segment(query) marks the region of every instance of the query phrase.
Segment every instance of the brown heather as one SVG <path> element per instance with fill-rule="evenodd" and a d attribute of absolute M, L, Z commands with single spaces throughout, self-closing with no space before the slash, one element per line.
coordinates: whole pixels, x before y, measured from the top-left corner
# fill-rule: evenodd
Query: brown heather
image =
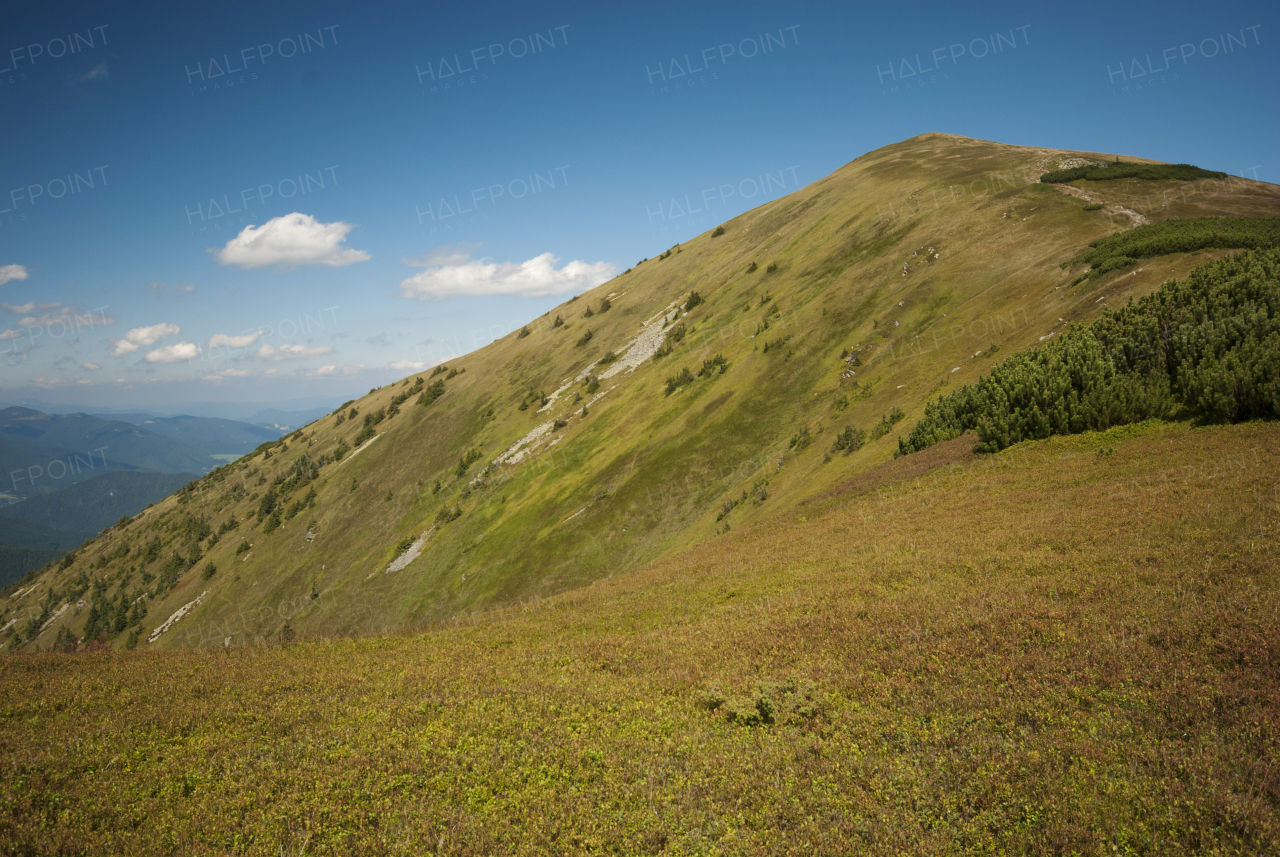
<path fill-rule="evenodd" d="M 1208 428 L 1158 423 L 1029 444 L 977 459 L 970 437 L 882 466 L 774 520 L 748 524 L 645 567 L 555 597 L 449 622 L 412 635 L 213 650 L 22 654 L 0 660 L 0 851 L 9 854 L 850 854 L 854 853 L 1261 854 L 1280 851 L 1280 669 L 1276 550 L 1280 427 L 1270 423 Z"/>

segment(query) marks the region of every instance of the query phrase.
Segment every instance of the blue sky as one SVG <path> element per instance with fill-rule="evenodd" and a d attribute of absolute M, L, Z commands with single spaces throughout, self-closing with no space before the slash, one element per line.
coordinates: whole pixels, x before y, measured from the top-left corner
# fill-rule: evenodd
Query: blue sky
<path fill-rule="evenodd" d="M 373 10 L 348 3 L 192 4 L 27 4 L 7 12 L 0 45 L 0 107 L 8 124 L 0 177 L 0 351 L 5 360 L 1 397 L 118 406 L 204 401 L 280 402 L 320 394 L 340 400 L 485 343 L 639 260 L 829 173 L 867 151 L 931 130 L 1011 143 L 1127 153 L 1279 181 L 1280 23 L 1273 3 L 1206 8 L 1165 4 L 987 5 L 978 13 L 949 4 L 384 4 Z"/>

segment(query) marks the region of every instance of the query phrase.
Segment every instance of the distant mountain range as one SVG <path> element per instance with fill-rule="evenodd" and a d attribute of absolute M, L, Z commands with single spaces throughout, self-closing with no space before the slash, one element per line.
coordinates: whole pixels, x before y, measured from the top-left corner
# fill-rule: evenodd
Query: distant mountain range
<path fill-rule="evenodd" d="M 227 420 L 287 432 L 301 427 L 332 412 L 342 400 L 334 397 L 307 397 L 275 403 L 265 409 L 261 403 L 227 402 L 185 402 L 124 408 L 76 404 L 51 403 L 32 398 L 24 398 L 8 403 L 0 403 L 0 407 L 17 406 L 28 408 L 48 414 L 64 414 L 81 413 L 107 417 L 136 424 L 159 417 L 193 417 Z"/>
<path fill-rule="evenodd" d="M 97 533 L 123 516 L 135 514 L 149 504 L 168 496 L 198 476 L 190 473 L 146 473 L 130 471 L 121 471 L 102 474 L 52 493 L 0 508 L 0 534 L 15 526 L 17 521 L 37 527 L 33 532 L 45 539 L 64 537 L 57 547 L 62 547 L 68 534 L 79 536 Z M 19 537 L 18 542 L 30 542 L 32 536 Z M 81 537 L 72 547 L 82 542 Z"/>
<path fill-rule="evenodd" d="M 198 448 L 210 455 L 245 454 L 265 442 L 276 440 L 284 432 L 279 429 L 232 420 L 207 417 L 184 416 L 166 417 L 136 412 L 111 415 L 112 419 L 129 423 L 147 432 Z"/>
<path fill-rule="evenodd" d="M 15 473 L 18 462 L 4 471 L 11 477 L 3 487 L 17 494 L 25 487 L 32 493 L 45 493 L 61 488 L 62 475 L 95 469 L 94 459 L 102 469 L 124 469 L 171 473 L 205 473 L 220 463 L 206 449 L 121 421 L 83 414 L 52 415 L 26 408 L 13 407 L 0 410 L 0 434 L 10 452 L 26 458 L 26 473 Z M 49 451 L 67 452 L 49 458 Z M 219 452 L 233 452 L 237 450 L 226 449 Z"/>
<path fill-rule="evenodd" d="M 91 414 L 78 410 L 54 414 L 21 405 L 0 409 L 0 587 L 63 555 L 117 520 L 167 496 L 199 476 L 292 430 L 285 421 L 295 415 L 271 409 L 262 412 L 266 426 L 222 418 L 185 415 L 163 416 L 144 411 Z"/>

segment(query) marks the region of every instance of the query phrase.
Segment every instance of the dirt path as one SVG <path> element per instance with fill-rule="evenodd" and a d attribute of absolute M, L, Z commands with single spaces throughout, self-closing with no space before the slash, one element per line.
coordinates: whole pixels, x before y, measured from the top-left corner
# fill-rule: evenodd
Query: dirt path
<path fill-rule="evenodd" d="M 1141 226 L 1149 222 L 1144 215 L 1115 203 L 1109 203 L 1093 198 L 1082 190 L 1072 185 L 1055 183 L 1053 186 L 1062 192 L 1082 200 L 1090 204 L 1102 203 L 1105 207 L 1105 211 L 1112 216 L 1121 215 L 1129 218 L 1133 227 Z M 1053 168 L 1062 169 L 1065 161 L 1056 155 L 1046 155 L 1036 162 L 1036 171 L 1042 173 L 1050 171 L 1049 162 L 1058 157 L 1059 162 Z"/>

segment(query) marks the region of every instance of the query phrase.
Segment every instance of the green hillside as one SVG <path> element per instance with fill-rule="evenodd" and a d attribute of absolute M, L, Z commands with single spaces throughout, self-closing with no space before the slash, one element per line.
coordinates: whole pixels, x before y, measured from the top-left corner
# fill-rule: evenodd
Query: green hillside
<path fill-rule="evenodd" d="M 458 362 L 389 385 L 221 469 L 99 539 L 15 600 L 11 609 L 32 609 L 82 578 L 98 580 L 103 604 L 146 599 L 147 614 L 108 638 L 113 647 L 147 637 L 183 608 L 181 626 L 169 625 L 147 647 L 240 644 L 278 639 L 286 619 L 246 624 L 247 612 L 324 593 L 334 608 L 289 619 L 289 634 L 322 637 L 413 629 L 442 619 L 548 596 L 636 570 L 700 543 L 731 543 L 742 528 L 761 528 L 889 461 L 930 402 L 976 381 L 1005 357 L 1036 346 L 1235 250 L 1220 244 L 1162 253 L 1081 282 L 1070 264 L 1094 243 L 1134 223 L 1123 211 L 1156 223 L 1173 218 L 1280 215 L 1280 188 L 1229 176 L 1213 195 L 1181 192 L 1177 210 L 1138 206 L 1124 180 L 1089 185 L 1104 209 L 1085 211 L 1069 186 L 1040 182 L 1041 174 L 1082 157 L 1108 161 L 1113 156 L 1012 146 L 931 133 L 862 156 L 829 176 L 654 257 Z M 80 636 L 87 616 L 69 611 L 25 647 L 46 647 L 59 632 Z M 1141 181 L 1147 193 L 1174 192 L 1178 180 Z"/>

